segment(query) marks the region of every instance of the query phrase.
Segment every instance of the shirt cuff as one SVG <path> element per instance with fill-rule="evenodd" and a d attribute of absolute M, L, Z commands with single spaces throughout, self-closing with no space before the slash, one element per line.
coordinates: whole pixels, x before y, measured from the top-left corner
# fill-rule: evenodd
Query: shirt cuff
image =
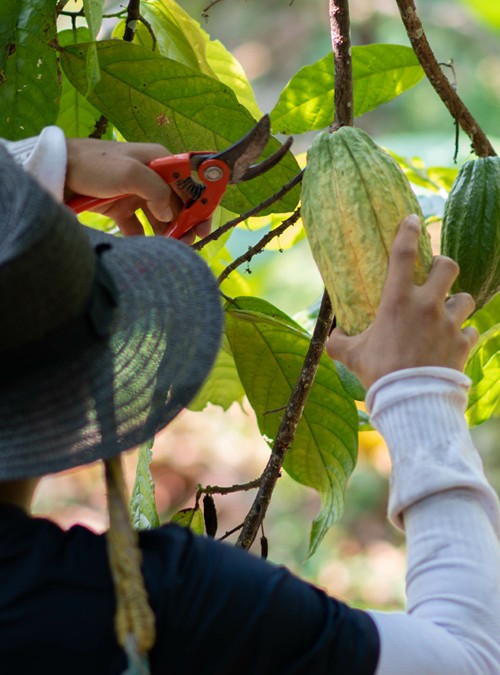
<path fill-rule="evenodd" d="M 404 529 L 404 511 L 419 501 L 444 490 L 469 489 L 476 493 L 496 532 L 500 533 L 500 518 L 497 496 L 485 478 L 480 457 L 472 442 L 464 415 L 470 379 L 460 372 L 449 368 L 433 367 L 424 367 L 401 370 L 382 377 L 367 391 L 366 404 L 371 414 L 371 422 L 380 432 L 387 442 L 393 466 L 390 484 L 389 518 L 399 529 Z"/>
<path fill-rule="evenodd" d="M 59 127 L 50 126 L 43 129 L 39 136 L 17 141 L 2 141 L 9 154 L 27 171 L 58 201 L 63 201 L 67 159 L 67 148 L 64 133 Z"/>

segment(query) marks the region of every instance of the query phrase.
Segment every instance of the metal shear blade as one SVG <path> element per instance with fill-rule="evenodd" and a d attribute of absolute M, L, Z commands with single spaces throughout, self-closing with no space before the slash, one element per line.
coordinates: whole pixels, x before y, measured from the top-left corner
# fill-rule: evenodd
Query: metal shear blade
<path fill-rule="evenodd" d="M 265 173 L 279 162 L 288 151 L 293 141 L 291 137 L 273 154 L 258 164 L 253 164 L 260 156 L 268 142 L 270 137 L 270 120 L 269 115 L 264 115 L 254 127 L 242 138 L 221 152 L 213 154 L 199 155 L 194 158 L 197 168 L 205 159 L 216 159 L 224 162 L 230 169 L 231 173 L 229 183 L 235 183 L 246 181 Z"/>

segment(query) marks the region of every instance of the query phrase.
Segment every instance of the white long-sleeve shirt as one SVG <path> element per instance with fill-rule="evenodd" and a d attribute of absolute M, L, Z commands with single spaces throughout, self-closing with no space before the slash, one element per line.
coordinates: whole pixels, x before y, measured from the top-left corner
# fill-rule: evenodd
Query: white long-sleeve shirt
<path fill-rule="evenodd" d="M 390 489 L 389 518 L 407 533 L 407 613 L 370 612 L 379 630 L 382 648 L 376 675 L 499 675 L 500 668 L 500 519 L 498 498 L 484 476 L 480 458 L 473 444 L 464 417 L 469 379 L 457 370 L 429 367 L 399 371 L 381 378 L 369 390 L 366 400 L 372 422 L 383 435 L 388 445 L 393 464 Z"/>
<path fill-rule="evenodd" d="M 395 525 L 405 531 L 407 539 L 407 611 L 394 613 L 370 611 L 380 634 L 381 650 L 376 675 L 500 675 L 500 512 L 498 499 L 483 473 L 481 462 L 466 425 L 464 413 L 470 380 L 464 375 L 451 369 L 431 367 L 402 370 L 383 377 L 372 386 L 367 395 L 367 405 L 373 424 L 383 435 L 388 445 L 393 465 L 390 490 L 389 517 Z M 62 200 L 66 163 L 66 145 L 62 131 L 55 127 L 47 127 L 39 137 L 6 144 L 7 149 L 57 199 Z"/>

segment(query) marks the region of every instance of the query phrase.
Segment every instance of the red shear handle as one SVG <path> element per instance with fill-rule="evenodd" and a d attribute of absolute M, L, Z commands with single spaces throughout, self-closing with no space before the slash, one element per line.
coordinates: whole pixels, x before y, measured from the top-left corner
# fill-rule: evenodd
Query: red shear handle
<path fill-rule="evenodd" d="M 225 162 L 215 159 L 208 159 L 202 162 L 198 168 L 198 175 L 205 187 L 198 198 L 191 198 L 185 184 L 194 185 L 191 173 L 191 158 L 195 153 L 186 153 L 160 158 L 152 161 L 148 166 L 161 176 L 165 182 L 171 186 L 185 203 L 177 215 L 168 225 L 165 235 L 171 237 L 179 239 L 192 228 L 210 218 L 221 199 L 230 177 L 230 170 Z M 88 196 L 78 196 L 68 200 L 67 205 L 77 214 L 125 198 L 128 194 L 100 198 Z"/>

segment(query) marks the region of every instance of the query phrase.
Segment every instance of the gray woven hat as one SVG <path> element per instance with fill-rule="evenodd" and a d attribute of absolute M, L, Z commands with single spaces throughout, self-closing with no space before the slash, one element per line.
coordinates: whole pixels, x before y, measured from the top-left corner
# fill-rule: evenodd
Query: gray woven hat
<path fill-rule="evenodd" d="M 83 227 L 67 208 L 57 203 L 0 148 L 0 481 L 48 474 L 113 456 L 149 439 L 191 401 L 208 374 L 218 350 L 222 324 L 221 304 L 215 279 L 200 257 L 184 244 L 164 237 L 115 237 Z"/>

